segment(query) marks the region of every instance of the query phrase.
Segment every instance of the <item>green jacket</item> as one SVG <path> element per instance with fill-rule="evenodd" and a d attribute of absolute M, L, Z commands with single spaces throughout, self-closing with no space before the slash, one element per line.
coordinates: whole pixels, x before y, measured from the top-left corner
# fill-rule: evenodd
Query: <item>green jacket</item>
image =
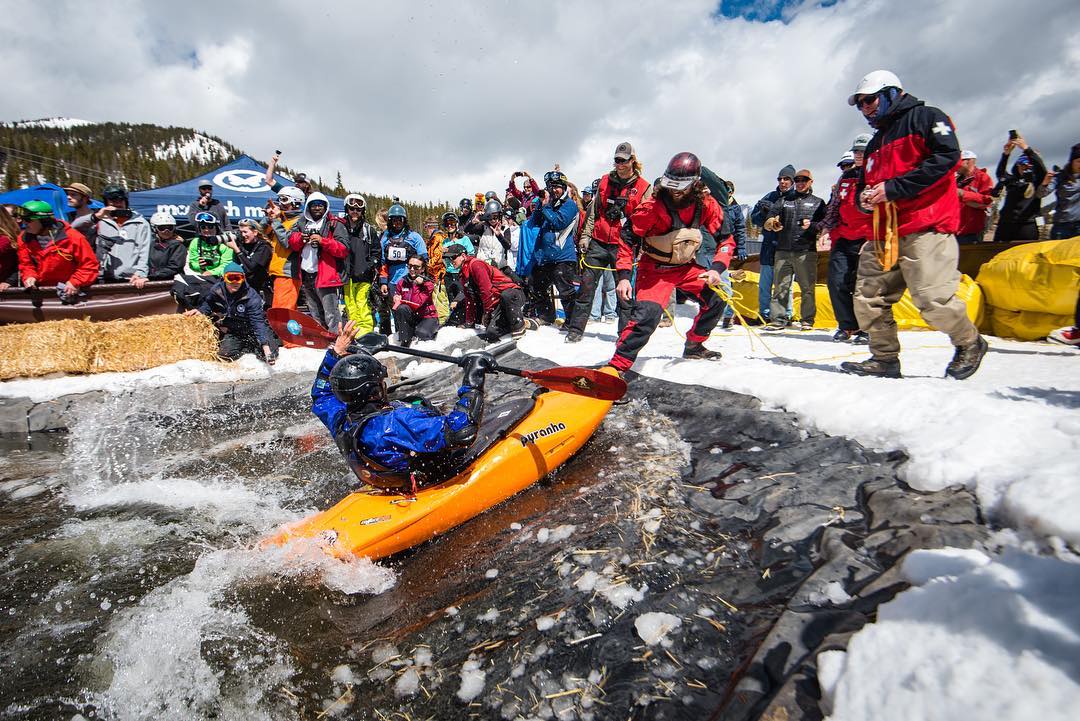
<path fill-rule="evenodd" d="M 187 265 L 187 271 L 198 276 L 207 271 L 211 271 L 214 276 L 222 276 L 226 265 L 233 261 L 234 254 L 231 248 L 217 243 L 216 239 L 211 242 L 204 242 L 199 236 L 191 240 L 188 250 Z M 200 265 L 200 259 L 207 261 L 205 266 Z"/>

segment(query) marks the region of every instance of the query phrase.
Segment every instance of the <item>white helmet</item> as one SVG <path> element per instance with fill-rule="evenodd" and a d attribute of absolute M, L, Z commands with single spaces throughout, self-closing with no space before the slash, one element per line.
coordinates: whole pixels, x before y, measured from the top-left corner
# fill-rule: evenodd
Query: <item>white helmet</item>
<path fill-rule="evenodd" d="M 279 191 L 278 196 L 278 202 L 282 203 L 287 200 L 297 207 L 304 205 L 306 197 L 302 190 L 295 186 L 286 186 Z"/>
<path fill-rule="evenodd" d="M 862 95 L 870 95 L 875 94 L 886 88 L 893 87 L 903 91 L 902 83 L 897 76 L 890 71 L 884 70 L 876 70 L 863 77 L 855 91 L 848 99 L 849 106 L 854 106 L 856 103 L 856 97 Z"/>
<path fill-rule="evenodd" d="M 854 152 L 849 150 L 844 153 L 837 164 L 839 166 L 849 162 L 854 163 L 855 159 Z"/>
<path fill-rule="evenodd" d="M 167 226 L 174 227 L 177 225 L 175 218 L 170 213 L 163 211 L 157 211 L 150 217 L 150 225 L 155 228 Z"/>

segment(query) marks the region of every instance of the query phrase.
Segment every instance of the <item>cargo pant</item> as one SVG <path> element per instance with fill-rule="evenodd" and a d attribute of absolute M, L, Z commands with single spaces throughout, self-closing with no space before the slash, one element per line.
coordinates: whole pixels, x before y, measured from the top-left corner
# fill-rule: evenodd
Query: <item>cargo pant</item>
<path fill-rule="evenodd" d="M 375 320 L 369 297 L 372 284 L 369 282 L 347 281 L 344 287 L 344 300 L 348 319 L 356 323 L 358 336 L 375 330 Z"/>
<path fill-rule="evenodd" d="M 898 358 L 900 347 L 892 306 L 899 301 L 905 289 L 909 290 L 914 304 L 927 324 L 949 336 L 954 346 L 966 346 L 976 342 L 978 331 L 967 315 L 965 303 L 955 295 L 961 278 L 957 267 L 959 251 L 954 235 L 925 232 L 903 236 L 900 240 L 898 264 L 888 271 L 884 271 L 874 250 L 882 245 L 874 242 L 865 242 L 860 256 L 853 308 L 860 328 L 869 334 L 871 351 L 874 358 L 891 361 Z"/>
<path fill-rule="evenodd" d="M 813 325 L 816 313 L 815 289 L 817 270 L 817 255 L 815 250 L 799 251 L 789 251 L 777 250 L 775 256 L 770 318 L 774 321 L 782 319 L 791 320 L 787 316 L 792 279 L 797 282 L 801 293 L 800 308 L 800 320 Z"/>

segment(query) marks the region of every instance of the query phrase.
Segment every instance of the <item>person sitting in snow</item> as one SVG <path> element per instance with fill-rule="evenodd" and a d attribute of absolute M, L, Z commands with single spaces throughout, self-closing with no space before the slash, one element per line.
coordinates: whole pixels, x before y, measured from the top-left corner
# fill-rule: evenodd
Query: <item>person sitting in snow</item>
<path fill-rule="evenodd" d="M 188 310 L 184 314 L 191 316 L 200 313 L 214 319 L 221 334 L 218 354 L 223 359 L 234 360 L 249 352 L 259 355 L 272 366 L 277 360 L 277 341 L 267 322 L 263 302 L 259 294 L 247 283 L 243 266 L 231 261 L 225 268 L 221 280 L 207 293 L 203 296 L 197 309 Z"/>
<path fill-rule="evenodd" d="M 357 325 L 349 320 L 323 359 L 311 391 L 312 411 L 328 429 L 355 474 L 365 482 L 377 475 L 388 481 L 395 481 L 413 491 L 429 477 L 449 471 L 450 452 L 470 445 L 475 440 L 483 414 L 485 374 L 497 366 L 494 357 L 486 352 L 471 353 L 462 361 L 464 373 L 457 401 L 449 413 L 441 414 L 424 400 L 418 403 L 390 402 L 386 386 L 387 370 L 376 358 L 352 342 Z"/>

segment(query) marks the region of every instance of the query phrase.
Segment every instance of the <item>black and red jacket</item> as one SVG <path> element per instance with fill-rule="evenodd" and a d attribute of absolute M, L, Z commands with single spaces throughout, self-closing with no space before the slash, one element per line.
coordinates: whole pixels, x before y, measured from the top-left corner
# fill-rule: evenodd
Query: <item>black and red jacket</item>
<path fill-rule="evenodd" d="M 835 216 L 826 218 L 823 227 L 829 232 L 830 244 L 835 245 L 835 240 L 864 240 L 871 236 L 872 216 L 861 210 L 858 205 L 858 197 L 862 180 L 862 168 L 852 168 L 842 174 L 834 190 Z"/>
<path fill-rule="evenodd" d="M 639 175 L 635 175 L 625 181 L 621 181 L 613 170 L 601 178 L 596 195 L 590 207 L 593 215 L 593 222 L 590 236 L 598 242 L 611 245 L 619 243 L 619 234 L 624 221 L 620 219 L 615 221 L 610 220 L 605 212 L 613 201 L 623 206 L 622 212 L 623 218 L 629 218 L 649 188 L 649 183 Z"/>
<path fill-rule="evenodd" d="M 864 171 L 865 185 L 871 187 L 884 181 L 886 198 L 896 204 L 900 236 L 921 232 L 956 233 L 960 220 L 960 203 L 957 190 L 955 172 L 960 160 L 960 148 L 953 123 L 942 110 L 927 105 L 910 94 L 898 99 L 895 106 L 878 124 L 878 131 L 871 140 L 866 150 Z M 877 233 L 884 235 L 883 223 Z"/>
<path fill-rule="evenodd" d="M 634 261 L 641 239 L 663 235 L 671 231 L 674 226 L 671 214 L 662 200 L 655 195 L 640 203 L 629 217 L 621 233 L 616 262 L 616 273 L 618 280 L 630 280 Z M 698 216 L 700 230 L 716 238 L 716 250 L 710 268 L 720 273 L 729 266 L 735 247 L 735 243 L 730 224 L 725 222 L 723 210 L 711 195 L 706 195 L 702 201 L 696 201 L 676 210 L 682 223 L 689 226 Z M 649 264 L 653 262 L 647 256 L 643 256 Z M 699 215 L 698 202 L 703 204 Z"/>
<path fill-rule="evenodd" d="M 491 312 L 499 303 L 501 293 L 506 290 L 520 287 L 506 275 L 490 264 L 468 255 L 460 269 L 461 278 L 465 285 L 475 292 L 485 312 Z"/>

